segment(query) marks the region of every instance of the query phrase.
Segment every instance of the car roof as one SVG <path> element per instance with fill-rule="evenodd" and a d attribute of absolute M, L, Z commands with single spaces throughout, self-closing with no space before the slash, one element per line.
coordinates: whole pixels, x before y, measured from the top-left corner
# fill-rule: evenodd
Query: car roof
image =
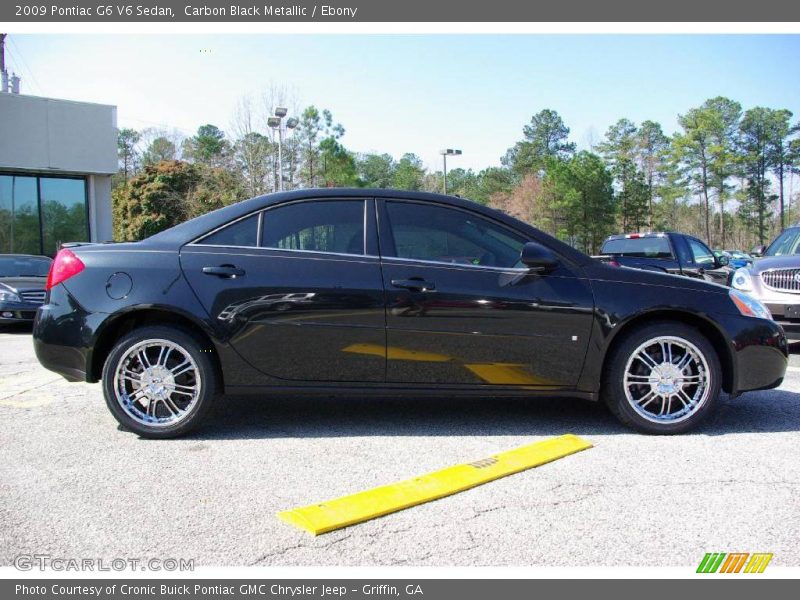
<path fill-rule="evenodd" d="M 413 200 L 425 201 L 470 210 L 501 222 L 530 236 L 532 240 L 540 241 L 546 244 L 562 255 L 579 264 L 586 264 L 592 260 L 586 255 L 554 237 L 500 211 L 469 200 L 458 197 L 431 193 L 379 188 L 310 188 L 269 194 L 248 199 L 216 210 L 180 224 L 146 239 L 142 242 L 149 245 L 175 248 L 190 242 L 208 232 L 229 222 L 253 212 L 286 202 L 308 199 L 343 198 L 367 199 L 371 198 Z"/>
<path fill-rule="evenodd" d="M 676 232 L 665 231 L 667 232 L 649 232 L 643 233 L 633 232 L 625 234 L 616 234 L 608 236 L 605 241 L 624 239 L 632 239 L 655 238 L 661 238 L 666 237 L 671 234 Z"/>

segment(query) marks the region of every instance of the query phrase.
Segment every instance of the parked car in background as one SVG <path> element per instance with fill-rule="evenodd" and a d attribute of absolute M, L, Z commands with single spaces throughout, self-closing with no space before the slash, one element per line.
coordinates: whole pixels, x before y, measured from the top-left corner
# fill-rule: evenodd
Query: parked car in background
<path fill-rule="evenodd" d="M 14 323 L 33 322 L 36 310 L 44 302 L 46 281 L 52 261 L 49 257 L 32 255 L 4 254 L 0 256 L 0 325 Z"/>
<path fill-rule="evenodd" d="M 690 235 L 674 232 L 662 232 L 658 233 L 632 233 L 609 236 L 601 245 L 601 254 L 593 257 L 609 264 L 691 277 L 725 285 L 728 284 L 732 271 L 728 266 L 728 258 L 724 256 L 717 257 L 705 243 Z"/>
<path fill-rule="evenodd" d="M 738 250 L 725 250 L 729 257 L 729 265 L 734 269 L 736 269 L 749 266 L 753 264 L 753 257 L 744 251 Z"/>
<path fill-rule="evenodd" d="M 643 432 L 671 434 L 689 430 L 712 412 L 722 389 L 734 396 L 746 391 L 780 385 L 788 363 L 784 333 L 761 304 L 749 295 L 692 278 L 607 266 L 527 224 L 488 207 L 454 197 L 383 189 L 306 189 L 263 196 L 222 208 L 136 243 L 74 245 L 59 251 L 52 268 L 46 303 L 38 310 L 33 337 L 37 358 L 46 367 L 74 381 L 102 382 L 108 408 L 123 427 L 146 437 L 173 437 L 194 429 L 219 394 L 328 394 L 559 397 L 602 398 L 620 421 Z"/>
<path fill-rule="evenodd" d="M 780 322 L 791 339 L 800 339 L 800 224 L 786 229 L 767 247 L 758 247 L 754 248 L 763 256 L 749 266 L 740 268 L 734 272 L 731 283 L 732 287 L 748 293 L 762 301 L 771 312 L 776 321 Z"/>

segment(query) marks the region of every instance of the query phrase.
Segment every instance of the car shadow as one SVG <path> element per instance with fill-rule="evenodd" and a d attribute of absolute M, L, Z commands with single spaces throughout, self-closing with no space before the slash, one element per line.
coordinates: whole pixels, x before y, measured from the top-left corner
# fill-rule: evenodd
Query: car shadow
<path fill-rule="evenodd" d="M 33 327 L 32 323 L 10 323 L 8 324 L 0 324 L 0 333 L 14 334 L 23 335 L 32 335 Z"/>
<path fill-rule="evenodd" d="M 588 436 L 630 434 L 631 430 L 620 424 L 602 403 L 569 398 L 493 398 L 301 397 L 225 397 L 220 399 L 203 427 L 188 437 L 196 439 L 318 438 L 374 436 L 548 436 L 569 433 Z M 781 390 L 748 394 L 733 400 L 724 395 L 715 415 L 687 435 L 721 435 L 732 433 L 800 431 L 800 394 Z"/>

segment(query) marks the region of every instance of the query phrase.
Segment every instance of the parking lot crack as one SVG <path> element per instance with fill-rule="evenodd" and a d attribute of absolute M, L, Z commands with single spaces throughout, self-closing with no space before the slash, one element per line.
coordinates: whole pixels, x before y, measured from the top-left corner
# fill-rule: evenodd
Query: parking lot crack
<path fill-rule="evenodd" d="M 278 550 L 266 553 L 262 555 L 254 561 L 248 566 L 256 566 L 260 564 L 264 561 L 270 558 L 278 556 L 282 556 L 292 551 L 307 547 L 301 543 L 295 545 L 282 548 Z"/>

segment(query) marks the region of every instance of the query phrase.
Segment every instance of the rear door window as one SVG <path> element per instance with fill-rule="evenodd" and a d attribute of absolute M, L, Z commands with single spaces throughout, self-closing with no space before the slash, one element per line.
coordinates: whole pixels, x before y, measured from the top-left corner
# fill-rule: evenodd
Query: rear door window
<path fill-rule="evenodd" d="M 365 254 L 365 202 L 361 200 L 312 200 L 293 203 L 266 210 L 263 217 L 262 246 L 267 248 L 361 255 Z"/>

